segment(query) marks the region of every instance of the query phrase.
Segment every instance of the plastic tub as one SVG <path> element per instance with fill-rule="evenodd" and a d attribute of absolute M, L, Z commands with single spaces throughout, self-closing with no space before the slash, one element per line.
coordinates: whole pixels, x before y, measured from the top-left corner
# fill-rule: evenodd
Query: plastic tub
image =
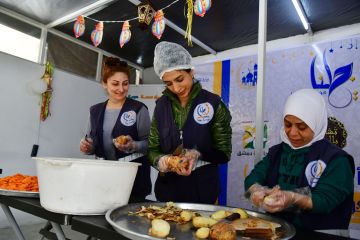
<path fill-rule="evenodd" d="M 136 175 L 139 163 L 113 161 L 89 159 L 57 158 L 47 157 L 35 157 L 39 184 L 40 196 L 40 203 L 46 209 L 53 212 L 76 215 L 97 215 L 104 214 L 108 210 L 118 206 L 122 206 L 128 203 L 130 195 Z"/>

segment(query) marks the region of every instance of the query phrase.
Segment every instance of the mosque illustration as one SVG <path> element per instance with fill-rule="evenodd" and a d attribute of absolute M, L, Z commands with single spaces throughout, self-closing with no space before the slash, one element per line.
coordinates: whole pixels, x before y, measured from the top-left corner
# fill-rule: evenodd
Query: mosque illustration
<path fill-rule="evenodd" d="M 242 84 L 246 86 L 256 86 L 257 82 L 257 66 L 258 68 L 257 64 L 254 64 L 253 69 L 253 74 L 250 69 L 248 73 L 242 77 Z"/>

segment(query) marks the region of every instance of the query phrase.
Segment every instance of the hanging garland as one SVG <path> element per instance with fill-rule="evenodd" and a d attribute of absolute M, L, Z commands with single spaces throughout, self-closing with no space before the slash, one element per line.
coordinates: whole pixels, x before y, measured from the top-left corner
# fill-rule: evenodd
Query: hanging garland
<path fill-rule="evenodd" d="M 102 38 L 103 37 L 104 23 L 123 23 L 122 30 L 120 34 L 119 41 L 120 48 L 122 48 L 126 43 L 130 41 L 131 37 L 130 24 L 129 22 L 137 19 L 144 30 L 150 23 L 153 17 L 155 19 L 151 28 L 152 33 L 156 38 L 160 40 L 162 35 L 164 32 L 166 24 L 163 11 L 179 1 L 181 0 L 175 0 L 169 4 L 165 7 L 159 10 L 154 14 L 155 11 L 152 7 L 150 2 L 145 2 L 138 5 L 138 16 L 130 19 L 117 21 L 112 20 L 108 20 L 104 21 L 95 19 L 85 16 L 78 16 L 74 24 L 73 30 L 76 38 L 80 37 L 84 34 L 85 30 L 85 18 L 89 19 L 93 21 L 97 22 L 95 28 L 91 34 L 91 40 L 94 46 L 96 47 L 101 44 Z M 187 22 L 187 26 L 184 37 L 188 40 L 188 46 L 192 46 L 191 34 L 192 28 L 192 18 L 194 13 L 198 16 L 203 17 L 207 11 L 211 8 L 212 4 L 212 0 L 194 0 L 186 0 L 187 13 L 186 14 Z"/>
<path fill-rule="evenodd" d="M 41 94 L 41 106 L 40 117 L 41 121 L 45 121 L 46 119 L 50 114 L 50 109 L 49 111 L 51 96 L 52 98 L 52 91 L 53 91 L 51 86 L 52 82 L 52 78 L 54 69 L 54 67 L 51 63 L 47 62 L 45 65 L 45 71 L 42 77 L 40 78 L 47 84 L 47 88 L 46 91 Z"/>
<path fill-rule="evenodd" d="M 193 0 L 187 0 L 187 12 L 186 16 L 187 20 L 187 26 L 185 35 L 185 39 L 188 39 L 188 46 L 192 46 L 191 34 L 192 30 L 192 25 L 193 9 Z"/>

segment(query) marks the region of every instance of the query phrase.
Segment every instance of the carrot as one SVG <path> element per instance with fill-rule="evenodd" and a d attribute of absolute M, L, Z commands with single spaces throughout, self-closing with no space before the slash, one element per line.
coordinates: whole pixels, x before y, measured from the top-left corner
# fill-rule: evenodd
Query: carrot
<path fill-rule="evenodd" d="M 38 184 L 38 180 L 37 176 L 33 176 L 23 175 L 18 173 L 16 174 L 11 176 L 3 177 L 5 178 L 0 178 L 0 188 L 3 189 L 10 190 L 25 191 L 29 191 L 38 192 L 39 190 Z"/>

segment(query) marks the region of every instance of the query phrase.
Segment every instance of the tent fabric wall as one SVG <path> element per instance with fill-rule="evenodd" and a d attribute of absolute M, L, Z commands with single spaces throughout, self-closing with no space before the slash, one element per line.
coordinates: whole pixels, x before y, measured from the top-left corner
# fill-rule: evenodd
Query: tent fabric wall
<path fill-rule="evenodd" d="M 360 87 L 360 36 L 354 36 L 339 40 L 329 40 L 325 42 L 310 44 L 288 49 L 275 51 L 268 53 L 266 60 L 265 93 L 264 108 L 264 155 L 268 151 L 269 147 L 280 142 L 279 132 L 282 125 L 282 113 L 285 100 L 292 92 L 302 88 L 314 88 L 322 94 L 328 105 L 329 116 L 335 117 L 338 121 L 328 131 L 329 137 L 337 132 L 346 133 L 347 137 L 332 136 L 334 140 L 342 141 L 345 137 L 347 143 L 344 149 L 355 157 L 356 173 L 354 181 L 355 189 L 352 223 L 351 228 L 360 230 L 360 179 L 359 175 L 360 169 L 360 145 L 359 141 L 360 131 L 357 126 L 360 119 L 360 103 L 358 98 Z M 229 108 L 232 115 L 232 127 L 233 131 L 232 142 L 233 149 L 231 160 L 228 164 L 226 181 L 227 187 L 227 195 L 225 199 L 227 205 L 251 208 L 250 202 L 244 198 L 244 180 L 253 168 L 255 157 L 254 147 L 256 110 L 257 55 L 250 55 L 230 60 L 200 65 L 195 67 L 196 78 L 200 80 L 205 88 L 222 95 L 218 86 L 219 79 L 229 71 L 230 75 Z M 223 68 L 224 62 L 228 62 L 231 67 L 227 70 Z"/>
<path fill-rule="evenodd" d="M 50 111 L 51 115 L 46 121 L 41 123 L 39 131 L 40 96 L 33 93 L 31 89 L 31 82 L 40 79 L 44 71 L 44 67 L 40 65 L 15 57 L 6 54 L 0 53 L 0 66 L 1 76 L 0 81 L 2 85 L 0 89 L 0 107 L 1 111 L 0 120 L 0 134 L 1 138 L 0 143 L 0 167 L 3 171 L 0 177 L 11 175 L 17 173 L 21 173 L 31 175 L 36 175 L 35 162 L 30 156 L 32 146 L 38 142 L 39 146 L 38 156 L 70 157 L 81 158 L 87 158 L 79 150 L 79 141 L 84 135 L 85 128 L 90 106 L 106 99 L 104 92 L 100 84 L 56 69 L 55 67 L 52 86 L 54 91 L 50 105 Z M 30 215 L 18 211 L 14 211 L 14 215 L 20 224 L 29 224 L 40 220 Z M 5 215 L 0 210 L 0 228 L 8 225 Z"/>

